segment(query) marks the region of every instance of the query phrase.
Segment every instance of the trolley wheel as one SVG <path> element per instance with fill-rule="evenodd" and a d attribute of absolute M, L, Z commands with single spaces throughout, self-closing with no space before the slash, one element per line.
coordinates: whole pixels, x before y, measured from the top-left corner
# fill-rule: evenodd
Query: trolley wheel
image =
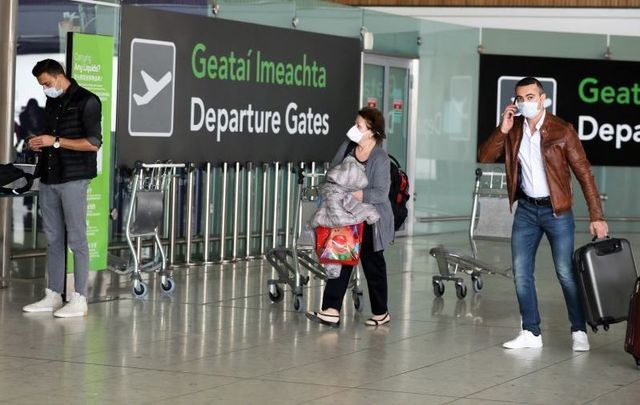
<path fill-rule="evenodd" d="M 596 333 L 597 333 L 598 329 L 598 328 L 597 326 L 593 326 L 591 327 L 593 332 Z"/>
<path fill-rule="evenodd" d="M 141 281 L 138 284 L 138 288 L 135 287 L 135 283 L 132 289 L 132 293 L 135 298 L 141 299 L 147 296 L 148 292 L 148 288 L 147 284 Z"/>
<path fill-rule="evenodd" d="M 481 277 L 472 277 L 472 287 L 473 291 L 477 293 L 478 292 L 483 289 L 483 281 Z"/>
<path fill-rule="evenodd" d="M 353 303 L 354 307 L 358 312 L 362 312 L 364 308 L 362 297 L 363 297 L 363 292 L 353 291 L 352 294 Z"/>
<path fill-rule="evenodd" d="M 302 295 L 294 295 L 293 305 L 294 309 L 298 312 L 304 312 L 305 310 L 305 306 Z"/>
<path fill-rule="evenodd" d="M 433 280 L 432 285 L 433 283 L 434 295 L 437 297 L 442 297 L 445 291 L 445 286 L 443 282 L 439 280 Z"/>
<path fill-rule="evenodd" d="M 640 358 L 636 358 L 635 360 L 636 362 L 636 366 L 639 370 L 640 368 Z"/>
<path fill-rule="evenodd" d="M 277 283 L 273 283 L 268 286 L 269 290 L 268 292 L 269 298 L 273 303 L 277 303 L 281 302 L 284 298 L 284 294 L 283 290 Z"/>
<path fill-rule="evenodd" d="M 161 288 L 164 294 L 172 294 L 176 287 L 176 284 L 172 277 L 167 277 L 165 284 L 161 283 Z"/>
<path fill-rule="evenodd" d="M 607 324 L 606 323 L 603 327 L 604 330 L 607 331 L 609 330 L 609 325 Z"/>
<path fill-rule="evenodd" d="M 455 284 L 456 292 L 456 297 L 457 295 L 458 299 L 462 299 L 466 297 L 467 292 L 467 288 L 465 284 L 461 283 L 457 283 Z"/>

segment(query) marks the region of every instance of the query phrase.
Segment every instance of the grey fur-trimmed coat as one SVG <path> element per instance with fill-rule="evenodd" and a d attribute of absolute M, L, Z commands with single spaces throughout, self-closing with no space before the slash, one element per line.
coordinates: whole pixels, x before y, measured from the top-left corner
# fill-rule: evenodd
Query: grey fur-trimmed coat
<path fill-rule="evenodd" d="M 321 204 L 310 223 L 312 227 L 322 226 L 329 227 L 337 227 L 358 224 L 364 222 L 372 224 L 379 220 L 379 214 L 373 205 L 361 202 L 353 197 L 352 192 L 365 189 L 368 184 L 364 166 L 352 156 L 347 156 L 343 161 L 329 170 L 326 176 L 326 181 L 321 188 Z"/>

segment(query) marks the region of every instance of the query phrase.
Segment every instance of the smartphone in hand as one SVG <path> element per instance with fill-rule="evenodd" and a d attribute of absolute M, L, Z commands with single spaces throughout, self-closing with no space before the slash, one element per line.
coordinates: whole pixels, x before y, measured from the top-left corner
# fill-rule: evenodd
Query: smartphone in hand
<path fill-rule="evenodd" d="M 522 115 L 520 111 L 517 106 L 516 101 L 515 103 L 515 98 L 512 98 L 511 100 L 512 104 L 515 106 L 516 110 L 516 113 L 515 111 L 514 116 L 520 116 Z"/>

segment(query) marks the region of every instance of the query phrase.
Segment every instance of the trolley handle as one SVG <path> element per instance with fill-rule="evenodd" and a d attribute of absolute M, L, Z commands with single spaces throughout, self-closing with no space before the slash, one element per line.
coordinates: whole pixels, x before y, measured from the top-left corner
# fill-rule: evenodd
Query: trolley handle
<path fill-rule="evenodd" d="M 297 183 L 300 185 L 304 185 L 304 179 L 307 178 L 320 178 L 325 176 L 325 174 L 323 173 L 308 173 L 304 172 L 304 169 L 300 168 L 295 168 L 295 172 L 297 173 L 298 179 Z"/>
<path fill-rule="evenodd" d="M 152 163 L 150 164 L 144 163 L 140 161 L 136 161 L 134 167 L 137 169 L 145 168 L 154 169 L 159 169 L 180 168 L 184 168 L 190 165 L 191 164 L 179 163 Z"/>

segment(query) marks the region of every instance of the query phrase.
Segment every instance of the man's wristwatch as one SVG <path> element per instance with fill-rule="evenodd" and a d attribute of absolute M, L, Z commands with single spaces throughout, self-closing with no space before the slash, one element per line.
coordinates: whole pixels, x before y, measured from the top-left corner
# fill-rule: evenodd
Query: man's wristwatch
<path fill-rule="evenodd" d="M 58 137 L 56 137 L 54 143 L 53 142 L 53 147 L 57 149 L 60 148 L 60 138 Z"/>

